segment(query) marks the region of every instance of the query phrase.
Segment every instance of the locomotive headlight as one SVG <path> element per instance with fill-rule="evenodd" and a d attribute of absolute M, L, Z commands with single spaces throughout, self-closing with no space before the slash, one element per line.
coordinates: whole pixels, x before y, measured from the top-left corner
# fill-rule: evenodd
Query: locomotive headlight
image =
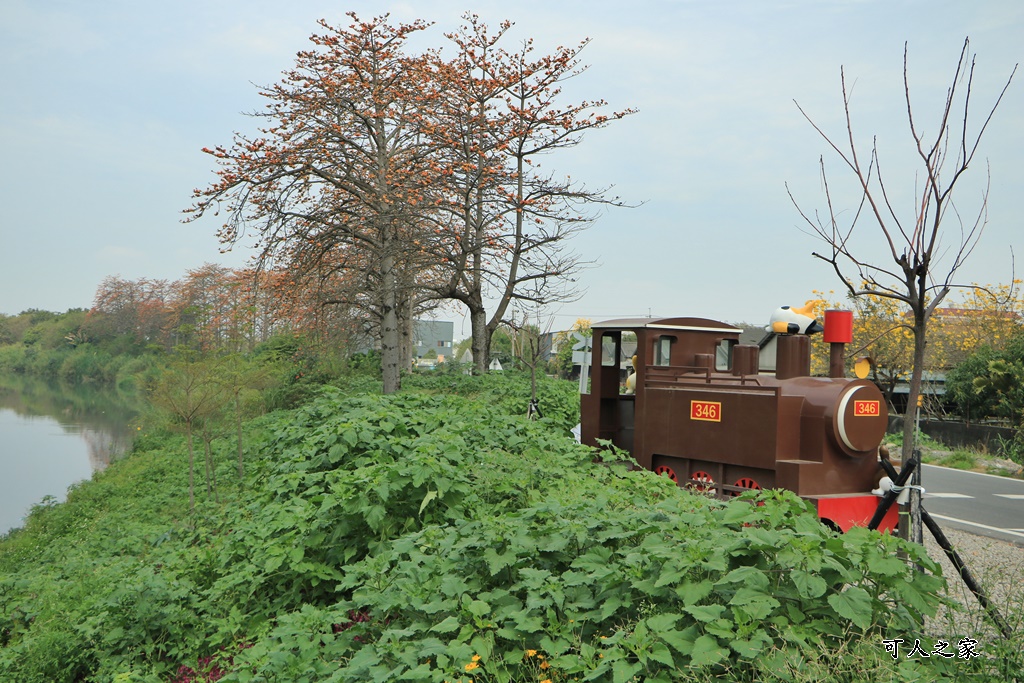
<path fill-rule="evenodd" d="M 874 453 L 885 434 L 888 424 L 888 414 L 882 394 L 873 384 L 854 382 L 844 388 L 838 399 L 833 416 L 833 433 L 843 451 L 852 456 L 862 456 Z"/>

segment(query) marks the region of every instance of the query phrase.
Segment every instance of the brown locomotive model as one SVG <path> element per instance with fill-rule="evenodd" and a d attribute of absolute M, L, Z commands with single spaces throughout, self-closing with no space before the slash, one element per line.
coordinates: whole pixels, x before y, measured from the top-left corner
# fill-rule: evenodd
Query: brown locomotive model
<path fill-rule="evenodd" d="M 824 522 L 843 530 L 868 524 L 880 500 L 870 492 L 880 484 L 878 449 L 887 427 L 888 410 L 883 396 L 873 382 L 843 378 L 842 346 L 849 341 L 848 311 L 830 321 L 831 310 L 825 320 L 825 341 L 832 343 L 831 377 L 810 377 L 810 339 L 802 332 L 822 330 L 810 317 L 814 327 L 776 320 L 776 370 L 772 375 L 759 372 L 760 346 L 738 343 L 742 330 L 720 322 L 700 318 L 622 319 L 593 324 L 591 392 L 581 396 L 581 436 L 583 443 L 596 446 L 601 438 L 630 453 L 640 466 L 665 475 L 682 485 L 730 497 L 749 489 L 786 488 L 813 502 Z M 620 378 L 623 338 L 631 333 L 636 338 L 635 373 L 624 386 Z M 879 528 L 892 529 L 897 517 L 893 509 Z"/>

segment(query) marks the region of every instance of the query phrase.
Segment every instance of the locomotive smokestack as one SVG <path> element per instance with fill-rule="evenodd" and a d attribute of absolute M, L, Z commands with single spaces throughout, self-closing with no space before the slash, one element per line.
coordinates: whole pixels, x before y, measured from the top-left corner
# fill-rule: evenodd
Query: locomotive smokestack
<path fill-rule="evenodd" d="M 830 344 L 829 378 L 841 378 L 845 376 L 845 344 L 852 343 L 852 324 L 853 316 L 852 311 L 840 310 L 826 310 L 824 318 L 824 325 L 823 340 Z"/>
<path fill-rule="evenodd" d="M 756 345 L 737 344 L 734 348 L 733 374 L 737 376 L 752 375 L 758 374 L 759 368 L 759 347 Z"/>
<path fill-rule="evenodd" d="M 777 338 L 776 376 L 779 380 L 810 376 L 810 340 L 808 336 L 801 334 L 779 334 Z"/>

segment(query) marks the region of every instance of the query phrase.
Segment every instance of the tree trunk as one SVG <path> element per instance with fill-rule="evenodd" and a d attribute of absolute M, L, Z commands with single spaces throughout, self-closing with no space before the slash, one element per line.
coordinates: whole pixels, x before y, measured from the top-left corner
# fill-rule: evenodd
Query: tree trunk
<path fill-rule="evenodd" d="M 208 435 L 204 433 L 202 436 L 203 439 L 204 449 L 205 476 L 207 492 L 207 501 L 209 501 L 213 494 L 212 477 L 212 465 L 209 440 Z"/>
<path fill-rule="evenodd" d="M 236 429 L 237 451 L 237 466 L 238 476 L 240 484 L 244 481 L 243 448 L 242 446 L 242 419 L 239 390 L 236 390 L 235 395 Z"/>
<path fill-rule="evenodd" d="M 397 283 L 396 260 L 393 254 L 385 254 L 382 260 L 382 294 L 381 349 L 383 394 L 396 393 L 400 388 L 401 358 Z"/>
<path fill-rule="evenodd" d="M 207 473 L 208 500 L 211 490 L 215 502 L 219 503 L 219 493 L 217 489 L 216 478 L 216 474 L 212 454 L 212 435 L 204 433 L 204 445 Z"/>
<path fill-rule="evenodd" d="M 902 462 L 907 462 L 912 455 L 916 442 L 915 436 L 918 395 L 920 397 L 926 347 L 926 323 L 923 314 L 915 312 L 914 331 L 914 353 L 913 368 L 908 389 L 907 404 L 904 415 L 902 452 Z"/>
<path fill-rule="evenodd" d="M 489 366 L 490 340 L 490 334 L 487 323 L 487 314 L 483 306 L 472 306 L 470 313 L 472 342 L 473 374 L 483 374 L 487 372 Z"/>
<path fill-rule="evenodd" d="M 922 311 L 915 311 L 913 332 L 914 336 L 914 359 L 903 422 L 902 465 L 906 466 L 915 451 L 918 408 L 918 398 L 921 394 L 921 388 L 926 347 L 926 328 L 927 318 L 922 306 Z M 920 511 L 921 507 L 920 491 L 912 488 L 906 516 L 901 515 L 901 519 L 910 523 L 905 526 L 901 524 L 900 537 L 919 543 L 923 542 L 923 530 Z M 911 486 L 921 486 L 921 463 L 919 462 L 908 483 Z"/>
<path fill-rule="evenodd" d="M 399 315 L 401 370 L 408 370 L 412 368 L 414 355 L 413 347 L 415 323 L 413 316 L 414 306 L 412 294 L 408 289 L 404 289 L 400 297 Z"/>
<path fill-rule="evenodd" d="M 190 512 L 195 510 L 194 481 L 194 454 L 192 434 L 192 427 L 191 422 L 186 422 L 187 445 L 189 458 L 189 506 Z"/>

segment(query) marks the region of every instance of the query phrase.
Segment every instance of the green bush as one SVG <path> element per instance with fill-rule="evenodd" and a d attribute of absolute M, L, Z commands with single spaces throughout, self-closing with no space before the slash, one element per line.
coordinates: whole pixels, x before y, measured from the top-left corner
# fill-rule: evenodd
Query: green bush
<path fill-rule="evenodd" d="M 984 662 L 887 662 L 881 639 L 919 635 L 923 617 L 934 613 L 943 579 L 921 548 L 862 528 L 838 537 L 822 527 L 804 501 L 776 491 L 726 504 L 680 489 L 662 476 L 593 463 L 593 452 L 559 433 L 558 421 L 528 422 L 508 394 L 523 383 L 521 377 L 456 379 L 456 390 L 409 391 L 393 396 L 357 395 L 332 387 L 301 408 L 249 422 L 250 459 L 244 488 L 223 504 L 204 502 L 188 517 L 182 439 L 153 435 L 140 439 L 134 455 L 72 491 L 66 504 L 35 510 L 26 527 L 0 543 L 0 680 L 65 682 L 123 680 L 319 681 L 480 680 L 486 681 L 758 680 L 874 680 L 896 671 L 906 680 L 932 673 L 980 671 Z M 215 441 L 213 453 L 221 483 L 232 479 L 231 442 Z M 926 570 L 921 574 L 896 557 L 901 552 Z"/>
<path fill-rule="evenodd" d="M 127 392 L 136 391 L 150 384 L 157 379 L 159 366 L 156 358 L 151 355 L 128 358 L 117 369 L 115 375 L 115 385 L 118 390 Z"/>
<path fill-rule="evenodd" d="M 476 376 L 454 372 L 412 374 L 403 379 L 403 388 L 457 395 L 476 399 L 499 408 L 505 413 L 526 416 L 531 398 L 531 381 L 529 373 L 520 371 L 505 371 Z M 580 422 L 579 413 L 580 403 L 578 383 L 555 379 L 540 375 L 537 379 L 537 394 L 541 413 L 546 420 L 565 434 Z"/>
<path fill-rule="evenodd" d="M 18 345 L 12 345 L 8 346 L 0 346 L 0 371 L 6 373 L 23 374 L 27 368 L 25 347 Z"/>

